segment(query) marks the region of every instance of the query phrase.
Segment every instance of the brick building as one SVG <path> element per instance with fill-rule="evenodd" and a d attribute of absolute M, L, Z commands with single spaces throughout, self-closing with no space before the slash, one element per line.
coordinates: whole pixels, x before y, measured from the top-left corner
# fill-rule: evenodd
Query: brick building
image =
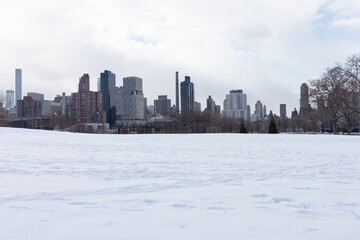
<path fill-rule="evenodd" d="M 34 99 L 30 96 L 25 96 L 24 95 L 23 100 L 18 100 L 17 103 L 17 117 L 18 119 L 29 118 L 41 117 L 42 113 L 42 106 L 41 101 L 33 100 Z"/>
<path fill-rule="evenodd" d="M 99 123 L 103 122 L 103 117 L 105 114 L 102 107 L 102 92 L 96 92 L 90 91 L 89 74 L 84 74 L 79 80 L 79 85 L 77 93 L 71 93 L 71 106 L 72 104 L 71 111 L 72 111 L 71 115 L 77 122 L 86 123 Z"/>

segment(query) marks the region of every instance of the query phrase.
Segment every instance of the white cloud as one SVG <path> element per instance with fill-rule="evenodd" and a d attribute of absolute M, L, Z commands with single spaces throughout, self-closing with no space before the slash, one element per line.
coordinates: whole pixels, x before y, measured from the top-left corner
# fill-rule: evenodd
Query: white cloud
<path fill-rule="evenodd" d="M 49 99 L 65 90 L 69 93 L 76 90 L 75 84 L 84 72 L 90 73 L 93 90 L 96 85 L 96 80 L 102 70 L 108 69 L 116 73 L 118 78 L 117 85 L 122 84 L 121 78 L 127 75 L 138 75 L 144 79 L 145 93 L 149 99 L 149 103 L 160 94 L 166 94 L 174 98 L 174 72 L 179 69 L 181 76 L 190 75 L 195 84 L 196 99 L 204 104 L 207 96 L 211 94 L 217 103 L 221 104 L 227 92 L 231 89 L 242 88 L 247 94 L 252 108 L 258 98 L 277 113 L 279 103 L 288 103 L 288 109 L 298 105 L 299 96 L 292 93 L 298 90 L 301 83 L 321 73 L 325 66 L 344 59 L 360 47 L 359 41 L 348 36 L 341 38 L 326 34 L 330 27 L 343 28 L 353 28 L 358 26 L 358 15 L 359 4 L 355 1 L 326 1 L 322 0 L 290 1 L 280 0 L 272 1 L 258 0 L 196 1 L 156 0 L 118 1 L 113 0 L 97 1 L 15 1 L 3 1 L 0 11 L 0 21 L 2 53 L 0 59 L 3 64 L 0 70 L 0 89 L 9 89 L 13 83 L 14 67 L 24 68 L 24 91 L 35 91 L 44 92 Z M 331 21 L 317 24 L 321 14 L 331 14 Z M 319 13 L 325 5 L 327 11 Z M 321 30 L 326 32 L 324 36 L 319 35 Z"/>

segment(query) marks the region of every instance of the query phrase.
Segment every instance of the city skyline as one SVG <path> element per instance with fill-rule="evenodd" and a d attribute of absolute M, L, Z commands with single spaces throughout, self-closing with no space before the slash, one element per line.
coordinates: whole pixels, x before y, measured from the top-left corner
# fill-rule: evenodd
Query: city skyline
<path fill-rule="evenodd" d="M 107 95 L 105 89 L 108 89 L 107 83 L 104 80 L 105 76 L 111 75 L 111 82 L 112 88 L 111 86 L 112 91 L 113 91 L 122 86 L 117 84 L 116 74 L 115 74 L 108 70 L 104 70 L 104 71 L 100 73 L 100 77 L 97 79 L 96 88 L 94 87 L 96 89 L 91 89 L 91 82 L 87 85 L 88 89 L 94 91 L 98 91 L 102 92 L 104 96 L 109 95 L 108 93 Z M 61 94 L 56 94 L 55 96 L 51 96 L 47 98 L 44 98 L 45 94 L 43 93 L 36 93 L 39 91 L 36 90 L 32 91 L 36 94 L 38 94 L 42 95 L 43 99 L 43 100 L 52 101 L 57 98 L 62 94 L 66 93 L 61 91 Z M 307 83 L 302 83 L 302 86 L 300 86 L 300 104 L 299 106 L 295 106 L 294 109 L 296 109 L 300 110 L 301 108 L 302 101 L 301 97 L 303 93 L 302 88 L 305 84 L 307 88 Z M 19 78 L 18 76 L 19 76 L 18 72 L 20 72 L 20 76 L 22 76 L 22 70 L 21 68 L 17 68 L 16 70 L 15 68 L 15 83 L 17 83 Z M 205 101 L 205 107 L 198 110 L 196 111 L 200 111 L 209 110 L 207 109 L 208 101 L 208 97 Z M 278 112 L 276 108 L 275 109 L 275 110 L 270 109 L 273 113 L 277 115 L 281 115 L 280 112 L 281 111 L 280 107 Z M 175 71 L 175 82 L 177 83 L 179 75 L 179 71 Z M 217 105 L 217 107 L 222 107 L 226 100 L 226 96 L 224 97 L 221 104 Z M 6 98 L 4 99 L 8 99 L 8 95 L 7 97 L 8 92 L 15 92 L 17 91 L 10 90 L 6 90 Z M 196 95 L 194 95 L 194 103 L 201 104 L 201 101 L 195 101 L 196 99 Z M 190 80 L 190 76 L 184 76 L 185 82 Z M 73 92 L 77 92 L 79 89 L 79 83 L 77 83 L 77 87 L 75 91 Z M 87 72 L 83 74 L 90 78 L 90 76 Z M 256 105 L 259 101 L 258 99 L 257 101 L 254 105 L 256 110 Z M 28 96 L 33 92 L 27 92 L 27 97 Z M 155 106 L 150 103 L 148 106 Z M 177 85 L 175 83 L 175 89 L 177 89 Z M 22 94 L 23 98 L 26 94 Z M 172 101 L 176 102 L 176 98 Z M 110 116 L 112 114 L 110 112 L 110 115 L 108 114 L 106 115 Z M 158 97 L 162 95 L 161 94 L 156 96 Z M 130 77 L 125 77 L 122 79 L 128 78 Z M 155 98 L 153 102 L 157 100 Z M 246 105 L 250 106 L 252 105 L 248 104 Z M 104 109 L 108 109 L 105 106 Z M 70 94 L 72 93 L 67 93 L 65 94 Z M 219 112 L 223 112 L 218 110 L 217 110 Z M 111 89 L 109 88 L 108 92 Z M 113 116 L 114 118 L 115 120 L 115 116 Z M 174 106 L 176 106 L 175 103 Z M 309 100 L 308 101 L 310 104 Z M 249 117 L 250 119 L 250 114 Z"/>
<path fill-rule="evenodd" d="M 326 1 L 322 0 L 306 1 L 229 1 L 168 2 L 164 1 L 105 1 L 100 4 L 88 2 L 53 1 L 41 2 L 41 9 L 33 2 L 19 1 L 4 3 L 0 11 L 0 25 L 3 33 L 0 41 L 3 51 L 0 59 L 3 64 L 0 70 L 0 91 L 15 89 L 13 78 L 13 68 L 23 68 L 23 92 L 41 91 L 48 100 L 64 91 L 68 93 L 76 91 L 78 76 L 86 71 L 95 80 L 100 72 L 109 69 L 121 78 L 135 75 L 144 79 L 144 88 L 150 103 L 159 95 L 165 93 L 175 102 L 175 94 L 173 90 L 173 73 L 179 70 L 181 80 L 185 75 L 190 75 L 197 87 L 196 98 L 205 107 L 207 98 L 210 94 L 215 101 L 220 102 L 230 89 L 243 89 L 248 95 L 248 102 L 251 107 L 260 99 L 270 109 L 278 113 L 279 103 L 286 103 L 289 109 L 298 108 L 299 85 L 313 78 L 317 78 L 326 67 L 342 61 L 360 48 L 359 37 L 359 24 L 360 3 L 356 1 Z M 91 89 L 96 90 L 96 81 L 92 81 Z M 107 14 L 103 15 L 97 13 L 106 10 Z"/>

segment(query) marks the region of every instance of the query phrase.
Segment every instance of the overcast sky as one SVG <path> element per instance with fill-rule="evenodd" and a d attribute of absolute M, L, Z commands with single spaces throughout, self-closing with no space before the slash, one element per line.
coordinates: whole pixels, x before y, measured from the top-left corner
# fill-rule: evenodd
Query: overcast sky
<path fill-rule="evenodd" d="M 0 92 L 15 88 L 15 68 L 21 68 L 23 72 L 23 96 L 28 92 L 44 93 L 46 99 L 52 99 L 63 92 L 69 93 L 77 91 L 78 78 L 84 73 L 90 73 L 91 90 L 97 90 L 96 82 L 102 71 L 109 70 L 117 75 L 117 86 L 122 85 L 122 78 L 128 76 L 137 76 L 143 78 L 143 90 L 150 106 L 158 95 L 168 95 L 174 104 L 175 71 L 179 71 L 181 82 L 187 74 L 195 86 L 195 100 L 201 102 L 203 108 L 209 94 L 223 109 L 223 101 L 230 89 L 242 89 L 247 95 L 247 101 L 253 113 L 256 101 L 260 100 L 277 114 L 281 103 L 286 103 L 288 116 L 294 107 L 299 108 L 300 85 L 310 79 L 318 77 L 327 66 L 344 62 L 347 57 L 360 51 L 360 0 L 214 0 L 134 0 L 70 1 L 34 0 L 30 1 L 10 0 L 0 0 Z"/>

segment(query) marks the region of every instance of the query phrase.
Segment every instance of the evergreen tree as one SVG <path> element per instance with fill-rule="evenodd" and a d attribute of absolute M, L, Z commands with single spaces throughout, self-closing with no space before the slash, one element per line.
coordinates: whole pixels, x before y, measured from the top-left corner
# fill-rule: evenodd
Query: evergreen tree
<path fill-rule="evenodd" d="M 240 127 L 239 132 L 242 133 L 248 133 L 243 119 L 241 119 L 240 122 Z"/>
<path fill-rule="evenodd" d="M 270 120 L 269 126 L 268 133 L 273 134 L 277 134 L 278 132 L 278 131 L 274 117 L 271 117 Z"/>

